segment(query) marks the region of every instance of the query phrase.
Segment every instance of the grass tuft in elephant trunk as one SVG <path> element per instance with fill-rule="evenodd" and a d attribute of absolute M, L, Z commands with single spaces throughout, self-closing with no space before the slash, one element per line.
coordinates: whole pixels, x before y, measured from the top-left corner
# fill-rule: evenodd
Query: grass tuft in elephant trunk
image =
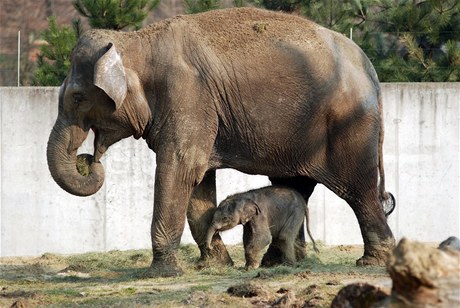
<path fill-rule="evenodd" d="M 67 125 L 59 119 L 54 126 L 48 141 L 47 152 L 47 159 L 50 172 L 54 180 L 61 188 L 70 193 L 77 196 L 88 196 L 97 192 L 101 187 L 104 181 L 104 170 L 102 164 L 94 161 L 93 155 L 86 154 L 76 155 L 78 149 L 89 134 L 79 127 L 74 125 Z"/>

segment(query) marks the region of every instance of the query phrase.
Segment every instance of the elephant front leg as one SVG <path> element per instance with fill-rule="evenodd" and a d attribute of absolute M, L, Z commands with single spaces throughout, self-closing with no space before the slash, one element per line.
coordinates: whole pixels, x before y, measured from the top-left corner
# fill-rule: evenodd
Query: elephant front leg
<path fill-rule="evenodd" d="M 185 223 L 187 208 L 193 185 L 191 181 L 182 176 L 178 168 L 173 168 L 174 164 L 169 164 L 168 168 L 162 164 L 158 164 L 156 169 L 155 182 L 154 207 L 151 229 L 151 235 L 153 255 L 153 259 L 150 267 L 145 276 L 148 277 L 165 277 L 181 275 L 183 272 L 177 261 L 177 254 Z"/>
<path fill-rule="evenodd" d="M 260 252 L 271 243 L 272 237 L 268 229 L 261 228 L 258 226 L 253 224 L 253 222 L 249 222 L 244 225 L 243 230 L 243 241 L 245 253 L 245 258 L 246 262 L 245 267 L 246 270 L 258 268 L 260 264 Z"/>
<path fill-rule="evenodd" d="M 246 270 L 255 269 L 257 269 L 258 268 L 260 264 L 258 256 L 258 252 L 256 252 L 250 249 L 246 249 L 245 247 L 245 258 L 246 262 L 245 267 Z"/>
<path fill-rule="evenodd" d="M 215 176 L 216 172 L 213 170 L 207 172 L 201 183 L 194 188 L 189 204 L 187 212 L 187 218 L 192 235 L 200 250 L 202 265 L 206 265 L 209 262 L 216 262 L 220 264 L 233 266 L 233 262 L 219 234 L 216 234 L 213 238 L 212 244 L 213 248 L 210 251 L 206 246 L 206 239 L 207 231 L 210 225 L 216 205 L 216 189 Z"/>

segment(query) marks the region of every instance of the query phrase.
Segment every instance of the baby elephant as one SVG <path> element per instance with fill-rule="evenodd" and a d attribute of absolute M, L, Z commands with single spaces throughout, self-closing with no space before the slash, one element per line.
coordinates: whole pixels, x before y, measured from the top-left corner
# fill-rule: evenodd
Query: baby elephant
<path fill-rule="evenodd" d="M 214 234 L 220 231 L 228 230 L 239 224 L 243 224 L 243 242 L 245 251 L 246 269 L 251 268 L 257 268 L 260 263 L 259 253 L 274 240 L 278 244 L 282 254 L 282 263 L 294 265 L 296 260 L 295 253 L 295 241 L 305 217 L 307 224 L 307 231 L 314 246 L 315 251 L 318 252 L 315 241 L 312 237 L 309 229 L 308 212 L 307 204 L 301 195 L 294 190 L 282 187 L 270 186 L 230 196 L 220 203 L 215 212 L 210 226 L 207 233 L 207 242 L 208 248 L 212 248 L 211 243 Z"/>

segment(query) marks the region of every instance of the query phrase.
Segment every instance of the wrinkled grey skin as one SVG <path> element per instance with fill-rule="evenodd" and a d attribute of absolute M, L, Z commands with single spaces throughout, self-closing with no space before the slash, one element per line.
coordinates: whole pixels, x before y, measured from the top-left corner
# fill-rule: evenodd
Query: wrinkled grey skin
<path fill-rule="evenodd" d="M 438 249 L 444 250 L 448 250 L 451 249 L 460 251 L 460 239 L 454 236 L 451 236 L 439 244 Z"/>
<path fill-rule="evenodd" d="M 393 200 L 385 188 L 382 156 L 383 128 L 381 93 L 376 73 L 365 54 L 354 43 L 343 36 L 299 17 L 251 8 L 220 10 L 168 19 L 136 32 L 119 32 L 104 30 L 87 31 L 79 40 L 71 55 L 71 69 L 60 90 L 58 116 L 49 138 L 47 152 L 48 165 L 53 179 L 65 190 L 75 195 L 88 196 L 98 191 L 105 179 L 100 159 L 111 145 L 126 137 L 143 138 L 156 155 L 154 206 L 151 233 L 153 256 L 148 276 L 170 276 L 182 273 L 176 257 L 186 218 L 201 252 L 202 261 L 212 258 L 228 265 L 232 262 L 221 240 L 215 236 L 212 251 L 206 250 L 206 234 L 216 203 L 215 169 L 233 168 L 246 173 L 267 175 L 273 183 L 296 189 L 307 202 L 317 183 L 322 183 L 348 203 L 356 215 L 364 240 L 364 256 L 357 261 L 358 265 L 385 264 L 387 254 L 394 245 L 394 239 L 385 217 L 384 207 Z M 94 153 L 83 157 L 90 175 L 82 175 L 76 168 L 78 149 L 86 138 L 90 129 L 95 132 Z M 280 254 L 272 244 L 268 250 L 268 256 Z M 298 240 L 305 241 L 301 233 Z"/>
<path fill-rule="evenodd" d="M 240 224 L 243 225 L 243 242 L 245 251 L 246 269 L 259 267 L 260 261 L 260 252 L 269 245 L 272 241 L 276 243 L 281 253 L 281 263 L 290 265 L 294 265 L 296 261 L 296 252 L 295 242 L 300 229 L 303 225 L 304 218 L 307 218 L 307 231 L 313 243 L 315 251 L 319 252 L 309 229 L 309 217 L 307 204 L 299 193 L 289 188 L 270 186 L 230 196 L 220 203 L 214 213 L 212 221 L 207 233 L 207 247 L 212 250 L 212 237 L 218 232 L 231 229 Z"/>

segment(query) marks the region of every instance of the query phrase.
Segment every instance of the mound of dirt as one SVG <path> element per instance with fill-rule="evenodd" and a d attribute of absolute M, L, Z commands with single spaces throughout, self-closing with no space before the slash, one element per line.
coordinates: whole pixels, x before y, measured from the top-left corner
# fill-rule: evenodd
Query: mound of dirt
<path fill-rule="evenodd" d="M 347 286 L 340 290 L 340 291 L 334 299 L 331 305 L 331 308 L 346 308 L 350 307 L 357 308 L 361 308 L 376 307 L 381 304 L 387 299 L 389 295 L 377 287 L 366 283 L 355 283 Z"/>
<path fill-rule="evenodd" d="M 297 300 L 294 292 L 292 291 L 286 291 L 283 296 L 280 297 L 272 303 L 271 307 L 296 307 L 297 305 Z M 279 292 L 280 291 L 276 292 L 279 293 Z"/>
<path fill-rule="evenodd" d="M 227 291 L 227 293 L 233 296 L 248 298 L 255 297 L 266 297 L 270 294 L 269 290 L 260 284 L 252 281 L 248 282 L 247 282 L 229 287 Z"/>

